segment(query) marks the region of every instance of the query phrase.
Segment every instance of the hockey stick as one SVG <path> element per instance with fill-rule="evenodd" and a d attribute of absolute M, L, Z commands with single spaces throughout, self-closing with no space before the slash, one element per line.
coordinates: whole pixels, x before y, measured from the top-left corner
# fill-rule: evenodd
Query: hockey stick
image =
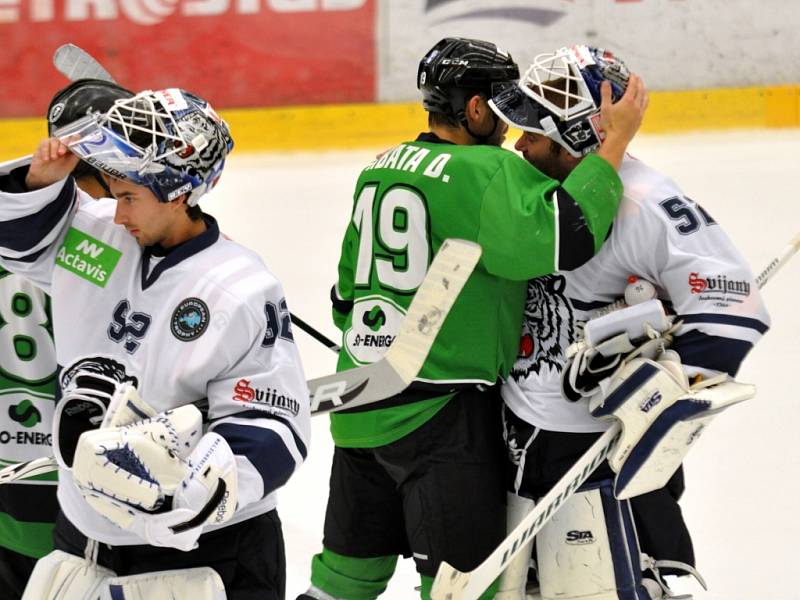
<path fill-rule="evenodd" d="M 472 571 L 462 572 L 443 561 L 439 567 L 431 591 L 431 600 L 476 600 L 506 568 L 512 560 L 540 530 L 565 501 L 570 497 L 606 458 L 613 449 L 621 431 L 621 424 L 616 420 L 575 463 L 550 490 L 487 558 Z M 755 281 L 760 289 L 798 249 L 799 235 L 762 271 Z"/>
<path fill-rule="evenodd" d="M 382 358 L 375 363 L 309 381 L 312 403 L 312 415 L 320 414 L 363 405 L 393 396 L 404 390 L 418 374 L 449 311 L 476 265 L 481 253 L 480 246 L 472 242 L 451 239 L 445 241 L 434 258 L 422 283 L 418 288 L 397 335 Z"/>
<path fill-rule="evenodd" d="M 400 393 L 411 383 L 419 372 L 451 308 L 477 263 L 482 252 L 479 245 L 469 241 L 450 239 L 443 243 L 431 264 L 409 307 L 398 333 L 388 350 L 380 360 L 368 365 L 313 379 L 307 382 L 312 405 L 312 416 L 376 402 Z M 43 457 L 28 462 L 15 464 L 0 470 L 0 484 L 57 470 L 57 463 L 53 457 Z"/>
<path fill-rule="evenodd" d="M 779 256 L 775 257 L 757 277 L 756 282 L 759 288 L 763 287 L 767 280 L 773 276 L 800 248 L 800 232 L 793 239 L 783 250 Z"/>
<path fill-rule="evenodd" d="M 28 478 L 58 470 L 58 466 L 55 458 L 51 456 L 47 457 L 42 457 L 22 463 L 13 464 L 0 470 L 0 484 L 12 482 L 21 479 Z"/>
<path fill-rule="evenodd" d="M 293 313 L 290 313 L 290 318 L 293 325 L 297 325 L 300 329 L 333 351 L 339 354 L 341 347 L 333 341 L 297 316 Z"/>
<path fill-rule="evenodd" d="M 61 46 L 54 51 L 53 63 L 57 70 L 71 81 L 75 81 L 81 79 L 96 79 L 114 83 L 116 82 L 107 70 L 94 58 L 81 48 L 73 44 L 69 43 Z"/>

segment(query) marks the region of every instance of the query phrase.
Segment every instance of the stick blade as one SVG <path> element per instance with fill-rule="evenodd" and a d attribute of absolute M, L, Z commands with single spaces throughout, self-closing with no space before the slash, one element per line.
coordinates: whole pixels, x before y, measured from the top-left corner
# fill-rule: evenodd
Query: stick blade
<path fill-rule="evenodd" d="M 81 48 L 73 44 L 69 43 L 63 45 L 56 49 L 53 56 L 53 63 L 57 70 L 71 81 L 90 78 L 116 83 L 108 71 L 95 59 L 89 54 Z"/>
<path fill-rule="evenodd" d="M 18 480 L 32 477 L 58 470 L 58 465 L 54 457 L 42 457 L 31 461 L 11 465 L 0 470 L 0 484 L 10 483 Z"/>
<path fill-rule="evenodd" d="M 441 561 L 431 588 L 431 600 L 471 600 L 465 595 L 465 591 L 469 583 L 470 573 L 461 572 L 445 561 Z"/>
<path fill-rule="evenodd" d="M 481 247 L 477 243 L 459 239 L 446 239 L 434 258 L 422 283 L 418 289 L 400 328 L 399 334 L 386 353 L 385 358 L 408 384 L 417 376 L 449 312 L 474 269 L 481 255 Z"/>
<path fill-rule="evenodd" d="M 478 244 L 466 240 L 448 239 L 440 247 L 413 299 L 396 336 L 390 347 L 381 359 L 371 364 L 308 381 L 309 389 L 312 400 L 312 416 L 364 405 L 397 395 L 409 386 L 419 373 L 440 330 L 451 308 L 477 264 L 482 251 Z"/>

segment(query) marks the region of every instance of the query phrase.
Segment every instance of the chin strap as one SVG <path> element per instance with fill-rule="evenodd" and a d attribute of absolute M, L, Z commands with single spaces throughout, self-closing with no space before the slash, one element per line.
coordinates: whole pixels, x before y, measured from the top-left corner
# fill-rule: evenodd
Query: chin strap
<path fill-rule="evenodd" d="M 489 112 L 493 120 L 493 127 L 488 135 L 481 135 L 474 132 L 470 129 L 466 116 L 463 118 L 461 123 L 467 133 L 477 141 L 477 145 L 486 145 L 490 137 L 497 129 L 499 118 L 494 112 Z"/>
<path fill-rule="evenodd" d="M 93 176 L 98 183 L 102 188 L 107 198 L 113 198 L 112 193 L 106 181 L 103 177 L 100 172 L 93 168 Z"/>

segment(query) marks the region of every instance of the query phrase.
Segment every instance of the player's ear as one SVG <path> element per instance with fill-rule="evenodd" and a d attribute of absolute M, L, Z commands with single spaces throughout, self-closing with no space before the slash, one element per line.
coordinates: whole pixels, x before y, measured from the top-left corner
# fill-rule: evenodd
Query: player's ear
<path fill-rule="evenodd" d="M 481 117 L 483 108 L 489 108 L 485 104 L 484 98 L 480 94 L 475 94 L 467 100 L 465 108 L 465 115 L 471 120 L 479 120 Z"/>

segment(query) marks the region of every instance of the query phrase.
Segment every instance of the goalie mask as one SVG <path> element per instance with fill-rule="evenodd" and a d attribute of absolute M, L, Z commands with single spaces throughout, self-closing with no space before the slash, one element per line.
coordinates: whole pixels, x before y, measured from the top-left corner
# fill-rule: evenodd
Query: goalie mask
<path fill-rule="evenodd" d="M 538 55 L 520 80 L 518 86 L 504 89 L 493 96 L 489 103 L 496 114 L 511 126 L 522 130 L 541 134 L 555 141 L 577 158 L 596 149 L 605 137 L 600 125 L 601 83 L 608 80 L 611 85 L 613 102 L 618 101 L 624 94 L 630 73 L 624 63 L 608 51 L 583 45 L 577 45 L 550 53 Z"/>
<path fill-rule="evenodd" d="M 54 133 L 63 139 L 73 135 L 78 138 L 69 142 L 70 149 L 83 160 L 112 177 L 149 188 L 161 202 L 168 202 L 188 193 L 187 205 L 192 206 L 216 184 L 223 170 L 225 159 L 234 145 L 227 124 L 218 116 L 208 102 L 186 91 L 173 88 L 157 91 L 144 91 L 133 97 L 119 100 L 103 115 L 89 115 Z"/>

